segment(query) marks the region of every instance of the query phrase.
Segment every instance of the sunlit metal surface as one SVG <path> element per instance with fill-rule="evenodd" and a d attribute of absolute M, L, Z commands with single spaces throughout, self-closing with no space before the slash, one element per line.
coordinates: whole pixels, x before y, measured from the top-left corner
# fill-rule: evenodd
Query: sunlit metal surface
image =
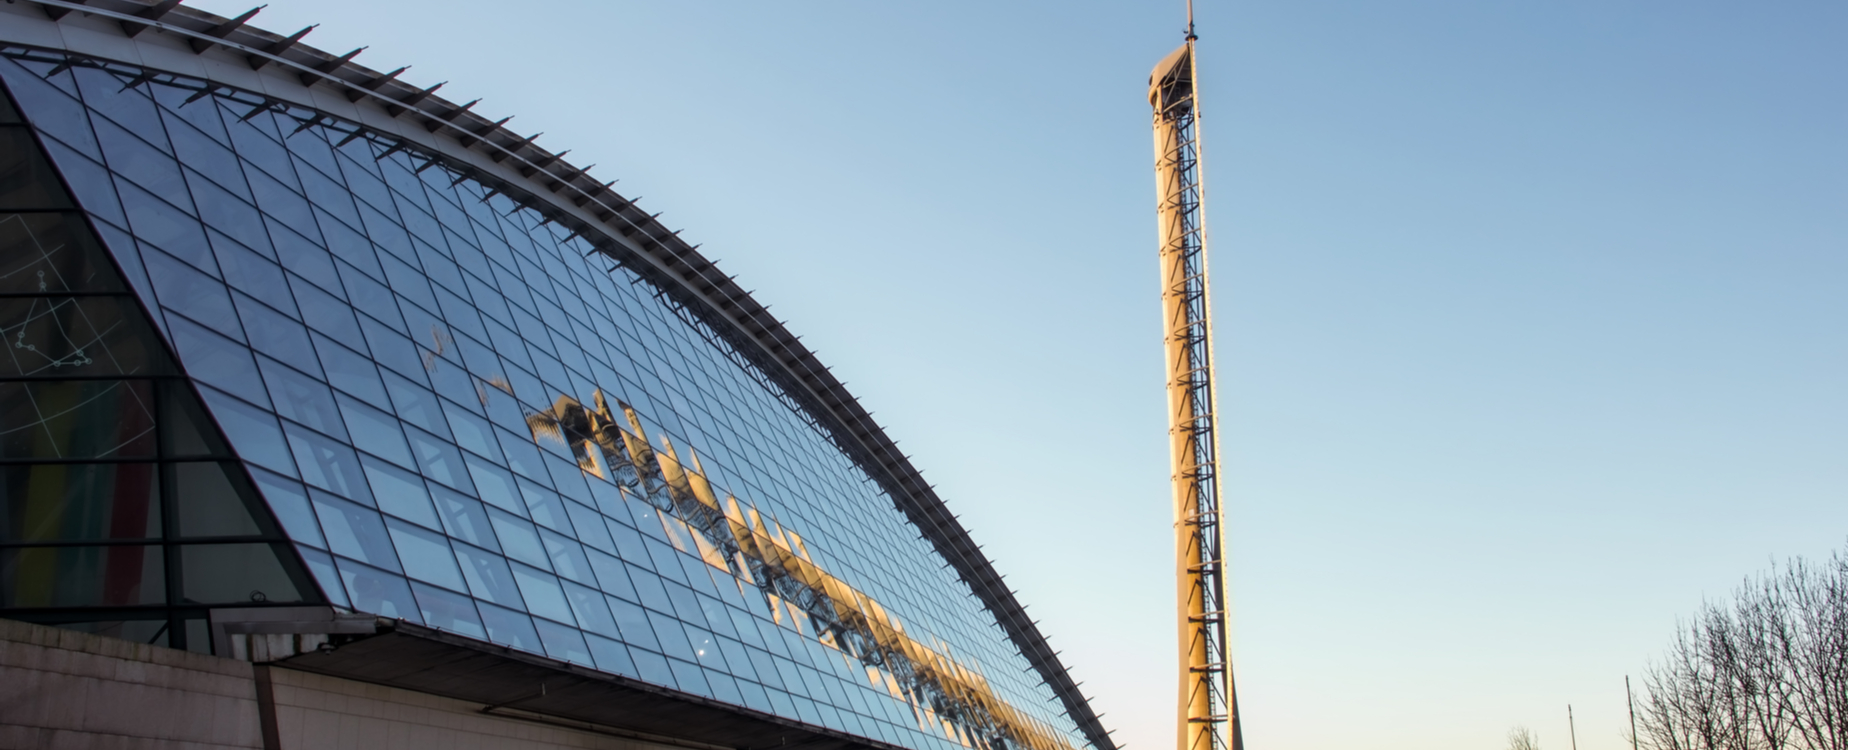
<path fill-rule="evenodd" d="M 1190 39 L 1156 66 L 1150 78 L 1149 100 L 1154 110 L 1155 154 L 1175 529 L 1179 660 L 1178 750 L 1241 750 L 1242 744 L 1228 651 L 1228 609 L 1223 552 L 1207 267 L 1203 219 L 1203 188 L 1195 73 L 1195 44 L 1191 25 Z"/>

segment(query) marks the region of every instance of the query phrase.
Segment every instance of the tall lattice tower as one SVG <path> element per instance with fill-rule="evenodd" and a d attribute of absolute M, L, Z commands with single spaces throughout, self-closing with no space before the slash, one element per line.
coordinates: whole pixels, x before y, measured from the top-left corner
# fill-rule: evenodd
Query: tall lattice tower
<path fill-rule="evenodd" d="M 1178 614 L 1178 750 L 1244 750 L 1229 658 L 1228 625 L 1229 614 L 1222 532 L 1208 278 L 1203 210 L 1203 182 L 1196 80 L 1196 44 L 1191 3 L 1186 41 L 1152 70 L 1149 92 L 1153 120 L 1173 492 Z"/>

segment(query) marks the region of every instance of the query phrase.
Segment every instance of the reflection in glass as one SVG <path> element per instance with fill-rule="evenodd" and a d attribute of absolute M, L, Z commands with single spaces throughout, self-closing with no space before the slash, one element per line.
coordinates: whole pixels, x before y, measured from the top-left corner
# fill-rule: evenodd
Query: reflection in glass
<path fill-rule="evenodd" d="M 125 606 L 165 603 L 165 597 L 161 546 L 109 546 L 0 548 L 0 606 L 14 608 L 51 607 Z"/>
<path fill-rule="evenodd" d="M 158 538 L 161 534 L 158 484 L 154 463 L 113 463 L 109 464 L 61 464 L 9 465 L 0 470 L 0 542 L 48 542 Z"/>

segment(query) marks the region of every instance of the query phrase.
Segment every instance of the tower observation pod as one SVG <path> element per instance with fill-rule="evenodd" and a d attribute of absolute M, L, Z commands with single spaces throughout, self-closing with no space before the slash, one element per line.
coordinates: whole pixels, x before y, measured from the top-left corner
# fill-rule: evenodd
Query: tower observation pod
<path fill-rule="evenodd" d="M 1228 612 L 1220 499 L 1208 276 L 1203 215 L 1203 194 L 1193 11 L 1185 44 L 1164 58 L 1151 73 L 1149 95 L 1153 113 L 1157 205 L 1176 556 L 1178 648 L 1178 750 L 1244 750 L 1228 652 Z"/>

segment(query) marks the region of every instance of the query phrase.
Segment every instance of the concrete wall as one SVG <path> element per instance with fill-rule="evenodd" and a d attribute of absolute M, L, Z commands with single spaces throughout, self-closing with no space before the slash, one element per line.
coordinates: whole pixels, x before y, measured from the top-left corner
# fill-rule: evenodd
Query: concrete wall
<path fill-rule="evenodd" d="M 0 619 L 0 749 L 266 748 L 259 701 L 259 670 L 268 670 L 276 747 L 287 750 L 319 750 L 337 748 L 391 748 L 439 750 L 589 748 L 604 750 L 686 750 L 681 748 L 537 722 L 482 714 L 481 705 L 398 689 L 19 622 Z"/>

